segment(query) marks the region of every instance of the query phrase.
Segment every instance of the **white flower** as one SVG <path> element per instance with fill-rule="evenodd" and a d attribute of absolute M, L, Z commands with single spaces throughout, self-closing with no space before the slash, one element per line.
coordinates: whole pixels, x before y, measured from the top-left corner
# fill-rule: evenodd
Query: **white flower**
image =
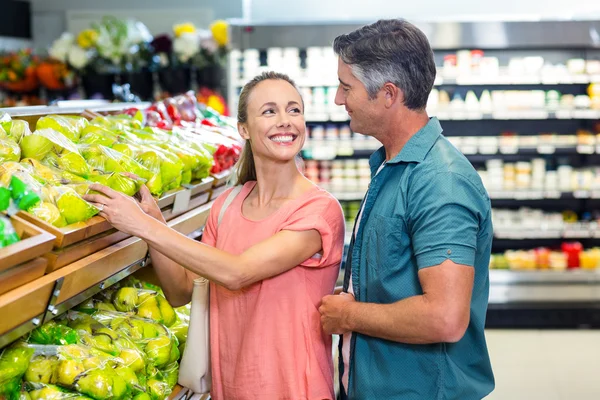
<path fill-rule="evenodd" d="M 168 56 L 166 53 L 162 52 L 160 53 L 159 54 L 159 62 L 160 66 L 165 67 L 169 65 L 169 61 Z"/>
<path fill-rule="evenodd" d="M 88 52 L 84 49 L 78 46 L 72 46 L 68 54 L 68 61 L 73 67 L 77 69 L 81 69 L 87 65 L 89 61 L 89 56 Z"/>
<path fill-rule="evenodd" d="M 75 39 L 73 35 L 65 31 L 59 38 L 54 41 L 48 52 L 51 57 L 63 62 L 63 63 L 67 61 L 68 54 L 70 49 L 73 45 Z"/>
<path fill-rule="evenodd" d="M 206 49 L 209 53 L 213 53 L 217 51 L 218 47 L 219 47 L 217 42 L 212 37 L 202 40 L 200 44 L 201 48 Z"/>
<path fill-rule="evenodd" d="M 180 37 L 176 38 L 173 42 L 173 50 L 177 55 L 180 61 L 186 62 L 195 55 L 199 52 L 200 38 L 196 33 L 183 33 Z"/>

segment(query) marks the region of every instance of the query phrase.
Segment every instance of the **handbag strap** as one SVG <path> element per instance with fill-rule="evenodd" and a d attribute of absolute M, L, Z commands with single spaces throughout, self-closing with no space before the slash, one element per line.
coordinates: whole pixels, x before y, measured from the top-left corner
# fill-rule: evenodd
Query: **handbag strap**
<path fill-rule="evenodd" d="M 218 216 L 217 227 L 219 226 L 224 216 L 226 210 L 233 201 L 238 194 L 239 194 L 243 187 L 242 185 L 237 185 L 239 186 L 234 187 L 225 200 L 222 207 L 221 208 Z"/>

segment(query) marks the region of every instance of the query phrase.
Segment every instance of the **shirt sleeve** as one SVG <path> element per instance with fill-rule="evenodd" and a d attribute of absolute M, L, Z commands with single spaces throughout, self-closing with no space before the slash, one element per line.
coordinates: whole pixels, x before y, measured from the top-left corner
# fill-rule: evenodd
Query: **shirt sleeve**
<path fill-rule="evenodd" d="M 443 172 L 417 178 L 409 196 L 409 202 L 410 218 L 408 227 L 411 237 L 413 249 L 419 269 L 438 265 L 449 259 L 458 264 L 474 266 L 479 228 L 484 220 L 490 217 L 490 207 L 489 198 L 483 189 L 479 189 L 463 175 L 452 172 Z"/>
<path fill-rule="evenodd" d="M 309 267 L 322 267 L 340 263 L 342 258 L 344 244 L 345 228 L 345 223 L 342 210 L 339 202 L 328 194 L 311 199 L 304 204 L 293 213 L 289 217 L 280 228 L 280 230 L 300 231 L 317 230 L 321 236 L 323 250 L 299 265 Z"/>

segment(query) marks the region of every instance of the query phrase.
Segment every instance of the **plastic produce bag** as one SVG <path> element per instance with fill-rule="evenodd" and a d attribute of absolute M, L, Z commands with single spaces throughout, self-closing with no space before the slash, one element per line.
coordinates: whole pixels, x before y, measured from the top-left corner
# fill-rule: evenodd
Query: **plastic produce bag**
<path fill-rule="evenodd" d="M 59 115 L 49 115 L 40 118 L 36 124 L 36 130 L 49 129 L 59 132 L 71 141 L 75 142 L 79 141 L 80 135 L 84 125 L 80 118 L 76 119 L 73 117 L 67 117 Z"/>
<path fill-rule="evenodd" d="M 0 400 L 18 400 L 20 395 L 21 385 L 21 378 L 15 378 L 8 381 L 0 382 Z"/>
<path fill-rule="evenodd" d="M 0 164 L 9 161 L 14 161 L 19 162 L 21 154 L 21 150 L 18 144 L 12 138 L 8 137 L 3 137 L 5 138 L 0 137 Z"/>
<path fill-rule="evenodd" d="M 179 353 L 177 340 L 164 325 L 155 322 L 151 320 L 130 315 L 125 313 L 104 311 L 99 311 L 91 315 L 94 319 L 106 325 L 132 340 L 146 355 L 147 363 L 155 366 L 159 368 L 164 366 L 179 359 Z"/>
<path fill-rule="evenodd" d="M 99 209 L 86 201 L 74 190 L 72 188 L 64 187 L 56 187 L 55 189 L 58 193 L 56 200 L 57 207 L 60 213 L 65 219 L 68 224 L 87 221 L 98 213 Z"/>
<path fill-rule="evenodd" d="M 23 343 L 19 342 L 0 350 L 0 399 L 5 400 L 18 400 L 20 395 L 21 387 L 21 380 L 28 368 L 31 358 L 33 354 L 33 350 L 28 348 Z"/>
<path fill-rule="evenodd" d="M 90 174 L 90 168 L 85 159 L 77 152 L 65 151 L 58 154 L 53 152 L 47 154 L 42 161 L 42 163 L 80 177 L 86 179 L 87 179 Z"/>
<path fill-rule="evenodd" d="M 59 153 L 68 152 L 78 153 L 77 149 L 74 143 L 63 134 L 53 129 L 39 129 L 30 134 L 25 134 L 20 143 L 23 158 L 33 158 L 37 160 L 42 160 L 51 152 Z"/>
<path fill-rule="evenodd" d="M 136 373 L 143 371 L 146 365 L 145 355 L 131 339 L 97 321 L 89 315 L 81 312 L 69 311 L 65 317 L 65 322 L 79 333 L 82 343 L 114 355 L 119 357 L 122 363 Z"/>
<path fill-rule="evenodd" d="M 81 345 L 52 346 L 38 345 L 27 345 L 36 351 L 25 376 L 28 382 L 49 383 L 68 389 L 76 391 L 97 400 L 112 399 L 117 400 L 126 398 L 132 391 L 125 380 L 117 373 L 117 369 L 127 369 L 118 359 L 96 349 Z"/>
<path fill-rule="evenodd" d="M 6 131 L 9 137 L 13 139 L 15 142 L 19 143 L 24 136 L 32 134 L 28 122 L 21 120 L 12 120 L 9 127 Z"/>
<path fill-rule="evenodd" d="M 155 291 L 143 289 L 139 289 L 132 287 L 122 287 L 115 292 L 113 296 L 112 301 L 117 311 L 124 312 L 129 312 L 134 311 L 139 317 L 151 319 L 168 327 L 172 325 L 176 322 L 176 314 L 174 310 L 163 295 Z"/>
<path fill-rule="evenodd" d="M 34 400 L 90 400 L 91 398 L 78 393 L 67 390 L 58 386 L 36 382 L 37 383 L 30 382 L 26 382 L 24 386 L 29 399 Z"/>
<path fill-rule="evenodd" d="M 85 144 L 89 145 L 96 144 L 107 146 L 109 147 L 116 143 L 118 139 L 118 135 L 111 130 L 103 126 L 90 124 L 83 129 L 81 138 L 78 144 Z"/>
<path fill-rule="evenodd" d="M 65 325 L 57 324 L 57 321 L 50 321 L 32 331 L 29 338 L 29 343 L 42 344 L 47 344 L 64 345 L 77 343 L 80 339 L 78 333 L 73 329 Z"/>
<path fill-rule="evenodd" d="M 20 241 L 20 239 L 15 231 L 9 218 L 1 214 L 0 215 L 0 248 L 3 248 Z"/>
<path fill-rule="evenodd" d="M 148 373 L 148 378 L 146 382 L 146 393 L 150 398 L 152 400 L 162 400 L 167 398 L 172 392 L 172 388 L 173 386 L 169 383 L 172 378 L 168 378 L 165 374 L 155 367 L 151 367 Z"/>

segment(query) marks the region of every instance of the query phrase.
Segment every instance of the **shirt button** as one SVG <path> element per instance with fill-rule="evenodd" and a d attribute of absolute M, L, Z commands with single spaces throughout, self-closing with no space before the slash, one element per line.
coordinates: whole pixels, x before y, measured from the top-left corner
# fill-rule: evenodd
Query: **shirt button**
<path fill-rule="evenodd" d="M 452 251 L 451 250 L 447 250 L 447 254 L 450 255 L 452 254 Z"/>

